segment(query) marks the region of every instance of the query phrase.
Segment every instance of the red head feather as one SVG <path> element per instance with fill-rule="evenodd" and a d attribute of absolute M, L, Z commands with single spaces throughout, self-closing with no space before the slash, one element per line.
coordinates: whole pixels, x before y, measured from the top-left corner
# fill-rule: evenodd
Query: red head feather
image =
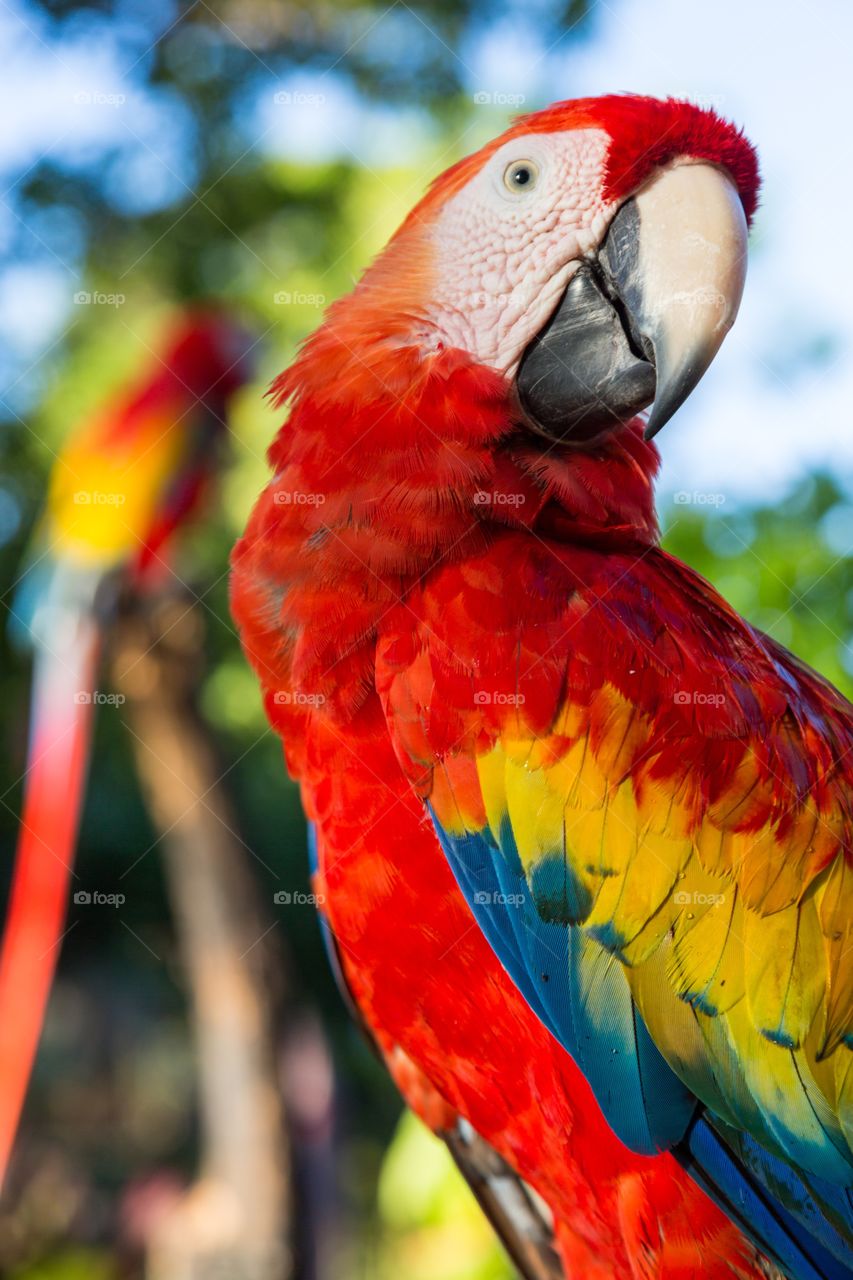
<path fill-rule="evenodd" d="M 604 195 L 609 199 L 620 200 L 637 190 L 655 169 L 682 155 L 712 163 L 727 169 L 740 194 L 747 220 L 751 222 L 758 203 L 760 179 L 756 152 L 741 130 L 713 111 L 673 98 L 663 100 L 631 94 L 612 95 L 559 102 L 537 112 L 520 116 L 505 132 L 444 172 L 406 219 L 403 227 L 434 213 L 452 194 L 461 189 L 496 150 L 509 140 L 535 133 L 546 133 L 588 128 L 602 129 L 611 139 L 607 160 Z"/>

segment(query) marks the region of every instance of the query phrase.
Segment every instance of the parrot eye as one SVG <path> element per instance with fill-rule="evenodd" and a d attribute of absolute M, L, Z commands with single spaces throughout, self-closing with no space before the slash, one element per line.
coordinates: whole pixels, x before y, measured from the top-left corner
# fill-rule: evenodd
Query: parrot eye
<path fill-rule="evenodd" d="M 503 180 L 505 186 L 511 193 L 525 192 L 534 188 L 538 180 L 539 170 L 535 162 L 531 160 L 523 159 L 510 163 L 504 171 Z"/>

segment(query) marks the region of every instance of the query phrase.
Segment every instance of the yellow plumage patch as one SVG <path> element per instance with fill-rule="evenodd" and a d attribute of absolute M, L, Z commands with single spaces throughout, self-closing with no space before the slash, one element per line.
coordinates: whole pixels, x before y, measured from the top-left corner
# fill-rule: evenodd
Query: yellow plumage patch
<path fill-rule="evenodd" d="M 175 475 L 182 451 L 187 448 L 186 430 L 174 429 L 180 406 L 173 415 L 161 410 L 137 424 L 126 440 L 113 439 L 105 446 L 102 425 L 72 437 L 53 468 L 44 522 L 44 536 L 52 550 L 86 567 L 108 566 L 138 552 L 171 477 Z"/>
<path fill-rule="evenodd" d="M 631 768 L 644 759 L 651 728 L 625 698 L 606 686 L 587 705 L 563 707 L 548 738 L 519 734 L 517 722 L 476 764 L 483 813 L 496 842 L 511 828 L 518 854 L 544 919 L 559 920 L 562 908 L 551 887 L 559 878 L 538 877 L 542 860 L 566 859 L 566 880 L 573 885 L 563 924 L 580 929 L 622 965 L 633 996 L 654 1041 L 676 1074 L 723 1120 L 746 1128 L 777 1152 L 825 1176 L 853 1179 L 845 1138 L 853 1127 L 853 1071 L 843 1035 L 850 1035 L 853 1004 L 853 873 L 837 852 L 841 818 L 831 806 L 819 812 L 814 796 L 800 797 L 793 817 L 770 803 L 769 785 L 753 752 L 744 750 L 723 793 L 711 804 L 684 778 L 671 790 L 655 773 Z M 460 777 L 457 824 L 463 826 L 475 808 Z M 453 791 L 454 769 L 446 773 Z"/>
<path fill-rule="evenodd" d="M 808 1034 L 825 990 L 825 973 L 822 937 L 813 894 L 798 907 L 792 906 L 767 916 L 749 909 L 743 912 L 743 943 L 747 1005 L 754 1025 L 769 1040 L 792 1047 L 799 1046 Z"/>

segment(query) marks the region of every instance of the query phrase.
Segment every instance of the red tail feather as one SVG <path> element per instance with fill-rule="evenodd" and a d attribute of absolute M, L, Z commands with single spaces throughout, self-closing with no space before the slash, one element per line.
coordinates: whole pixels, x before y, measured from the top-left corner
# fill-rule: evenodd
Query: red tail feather
<path fill-rule="evenodd" d="M 61 654 L 37 653 L 24 805 L 12 887 L 0 956 L 0 1182 L 4 1178 L 36 1052 L 61 941 L 88 760 L 94 676 L 99 645 L 94 623 L 83 621 L 72 641 Z"/>

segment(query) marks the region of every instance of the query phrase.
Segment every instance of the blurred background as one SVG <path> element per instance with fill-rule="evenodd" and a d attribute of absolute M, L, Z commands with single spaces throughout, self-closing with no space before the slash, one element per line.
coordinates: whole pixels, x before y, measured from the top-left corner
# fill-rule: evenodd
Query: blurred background
<path fill-rule="evenodd" d="M 230 438 L 216 493 L 180 546 L 173 571 L 192 603 L 191 648 L 202 728 L 220 763 L 214 781 L 230 811 L 234 848 L 257 892 L 250 921 L 265 955 L 299 1236 L 292 1272 L 303 1280 L 504 1280 L 512 1275 L 441 1146 L 409 1117 L 342 1006 L 329 974 L 309 893 L 304 824 L 227 611 L 227 557 L 266 478 L 264 452 L 278 424 L 262 393 L 335 297 L 346 291 L 432 177 L 503 128 L 512 115 L 562 97 L 621 90 L 685 96 L 741 122 L 760 151 L 765 182 L 744 306 L 737 327 L 701 386 L 660 439 L 665 462 L 659 490 L 666 545 L 709 577 L 738 609 L 851 693 L 853 689 L 853 261 L 843 240 L 853 195 L 848 77 L 853 11 L 843 0 L 751 6 L 732 0 L 702 6 L 677 0 L 194 0 L 96 0 L 91 5 L 3 0 L 0 9 L 2 135 L 0 143 L 0 586 L 2 597 L 0 836 L 8 885 L 22 796 L 30 665 L 8 638 L 16 588 L 55 452 L 72 428 L 140 370 L 176 308 L 201 299 L 222 303 L 250 332 L 255 374 L 233 401 Z M 181 1279 L 151 1255 L 151 1238 L 199 1179 L 203 1103 L 181 918 L 158 825 L 140 786 L 129 708 L 117 700 L 99 707 L 74 890 L 48 1021 L 0 1214 L 0 1275 L 30 1280 Z M 93 891 L 123 899 L 119 905 L 84 901 Z"/>

